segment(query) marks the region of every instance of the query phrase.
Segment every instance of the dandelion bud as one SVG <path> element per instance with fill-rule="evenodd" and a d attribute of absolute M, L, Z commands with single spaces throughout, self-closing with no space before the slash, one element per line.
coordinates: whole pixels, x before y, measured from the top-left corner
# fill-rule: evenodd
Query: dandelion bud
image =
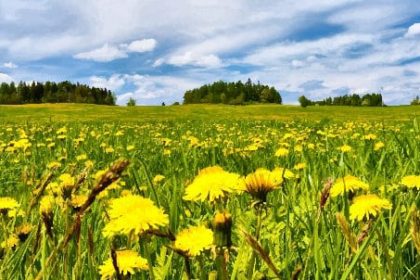
<path fill-rule="evenodd" d="M 24 242 L 27 238 L 32 230 L 32 225 L 28 224 L 24 224 L 17 228 L 16 233 L 16 234 L 21 242 Z"/>
<path fill-rule="evenodd" d="M 232 219 L 230 214 L 226 212 L 220 213 L 220 212 L 215 215 L 212 224 L 214 231 L 214 244 L 218 247 L 228 247 L 228 248 L 232 245 L 231 238 Z"/>

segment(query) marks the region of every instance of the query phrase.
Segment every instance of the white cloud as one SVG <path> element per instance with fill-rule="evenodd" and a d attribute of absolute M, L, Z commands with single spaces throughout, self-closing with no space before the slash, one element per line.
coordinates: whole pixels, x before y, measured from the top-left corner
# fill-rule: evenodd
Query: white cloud
<path fill-rule="evenodd" d="M 145 39 L 141 40 L 137 40 L 130 43 L 126 48 L 128 52 L 136 52 L 140 53 L 152 51 L 154 50 L 157 44 L 157 41 L 154 39 Z"/>
<path fill-rule="evenodd" d="M 133 41 L 128 44 L 121 44 L 118 46 L 111 45 L 107 43 L 101 47 L 90 51 L 79 53 L 73 56 L 77 59 L 90 60 L 100 62 L 109 62 L 114 60 L 128 57 L 128 53 L 134 52 L 141 53 L 151 51 L 154 49 L 157 43 L 155 39 L 144 39 Z"/>
<path fill-rule="evenodd" d="M 108 78 L 104 77 L 97 76 L 93 76 L 89 78 L 89 84 L 92 86 L 99 88 L 106 88 L 112 91 L 118 90 L 119 89 L 125 85 L 125 80 L 123 76 L 118 74 L 114 74 Z"/>
<path fill-rule="evenodd" d="M 213 54 L 201 55 L 190 52 L 186 52 L 180 55 L 176 55 L 169 57 L 166 63 L 169 64 L 177 66 L 191 65 L 195 66 L 212 68 L 219 67 L 223 64 L 219 57 Z M 161 61 L 158 63 L 162 63 Z"/>
<path fill-rule="evenodd" d="M 406 38 L 407 37 L 412 37 L 419 36 L 420 34 L 420 23 L 416 23 L 412 25 L 408 28 L 406 35 L 405 33 Z"/>
<path fill-rule="evenodd" d="M 85 60 L 91 60 L 99 62 L 107 62 L 112 61 L 116 59 L 125 58 L 127 57 L 127 54 L 123 51 L 121 50 L 117 47 L 110 45 L 107 43 L 102 46 L 102 47 L 86 52 L 79 53 L 74 56 L 75 58 Z"/>
<path fill-rule="evenodd" d="M 4 83 L 9 83 L 13 81 L 13 78 L 10 76 L 6 74 L 0 72 L 0 83 L 6 82 Z"/>
<path fill-rule="evenodd" d="M 13 69 L 19 67 L 15 64 L 11 62 L 7 62 L 3 64 L 3 67 L 11 69 Z"/>

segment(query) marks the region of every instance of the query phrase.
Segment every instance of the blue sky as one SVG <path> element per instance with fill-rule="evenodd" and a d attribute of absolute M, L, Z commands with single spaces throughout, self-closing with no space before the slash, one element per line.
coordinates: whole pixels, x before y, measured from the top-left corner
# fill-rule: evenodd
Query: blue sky
<path fill-rule="evenodd" d="M 125 104 L 129 97 L 135 98 L 138 104 L 157 104 L 181 101 L 185 90 L 221 79 L 231 81 L 250 79 L 275 86 L 280 92 L 285 103 L 295 104 L 301 94 L 317 99 L 349 93 L 382 92 L 386 104 L 408 104 L 420 91 L 420 0 L 341 0 L 321 1 L 305 0 L 298 1 L 238 0 L 223 1 L 215 0 L 119 0 L 65 0 L 0 0 L 0 82 L 20 81 L 71 80 L 111 89 L 118 95 L 118 104 Z"/>

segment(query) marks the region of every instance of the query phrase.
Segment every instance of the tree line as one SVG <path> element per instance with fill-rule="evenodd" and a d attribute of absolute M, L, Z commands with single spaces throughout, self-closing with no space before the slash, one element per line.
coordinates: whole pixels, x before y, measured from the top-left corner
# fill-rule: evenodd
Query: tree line
<path fill-rule="evenodd" d="M 34 82 L 28 83 L 21 81 L 17 85 L 13 82 L 9 83 L 1 83 L 0 88 L 0 104 L 17 104 L 40 103 L 84 103 L 110 105 L 115 105 L 116 99 L 115 95 L 109 89 L 92 87 L 77 83 L 75 84 L 68 81 L 58 82 L 58 83 L 48 81 L 44 83 L 38 82 Z"/>
<path fill-rule="evenodd" d="M 368 93 L 361 96 L 357 94 L 346 95 L 334 97 L 329 97 L 323 100 L 319 101 L 313 101 L 309 99 L 304 96 L 300 96 L 298 100 L 301 106 L 305 107 L 313 105 L 320 105 L 322 106 L 327 105 L 350 106 L 384 106 L 382 95 L 378 93 Z"/>
<path fill-rule="evenodd" d="M 273 103 L 282 104 L 282 99 L 280 93 L 275 88 L 260 84 L 259 81 L 256 85 L 249 78 L 244 84 L 242 81 L 234 82 L 217 81 L 211 84 L 207 84 L 195 89 L 185 91 L 183 104 L 206 103 L 221 103 L 225 104 L 238 105 L 250 103 Z"/>

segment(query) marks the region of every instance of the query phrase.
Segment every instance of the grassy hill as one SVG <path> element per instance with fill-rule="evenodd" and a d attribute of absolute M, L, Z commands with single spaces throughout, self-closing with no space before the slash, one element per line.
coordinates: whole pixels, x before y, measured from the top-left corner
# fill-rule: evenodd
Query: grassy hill
<path fill-rule="evenodd" d="M 92 120 L 115 121 L 138 121 L 161 120 L 194 119 L 214 119 L 218 120 L 231 119 L 276 120 L 319 120 L 323 119 L 344 120 L 390 121 L 397 120 L 408 120 L 420 115 L 420 108 L 416 106 L 372 107 L 349 107 L 339 106 L 335 107 L 315 106 L 305 108 L 287 105 L 254 105 L 242 106 L 220 105 L 201 105 L 163 106 L 148 106 L 126 107 L 79 104 L 32 104 L 28 105 L 0 105 L 0 122 L 14 122 L 61 121 L 85 121 Z"/>

